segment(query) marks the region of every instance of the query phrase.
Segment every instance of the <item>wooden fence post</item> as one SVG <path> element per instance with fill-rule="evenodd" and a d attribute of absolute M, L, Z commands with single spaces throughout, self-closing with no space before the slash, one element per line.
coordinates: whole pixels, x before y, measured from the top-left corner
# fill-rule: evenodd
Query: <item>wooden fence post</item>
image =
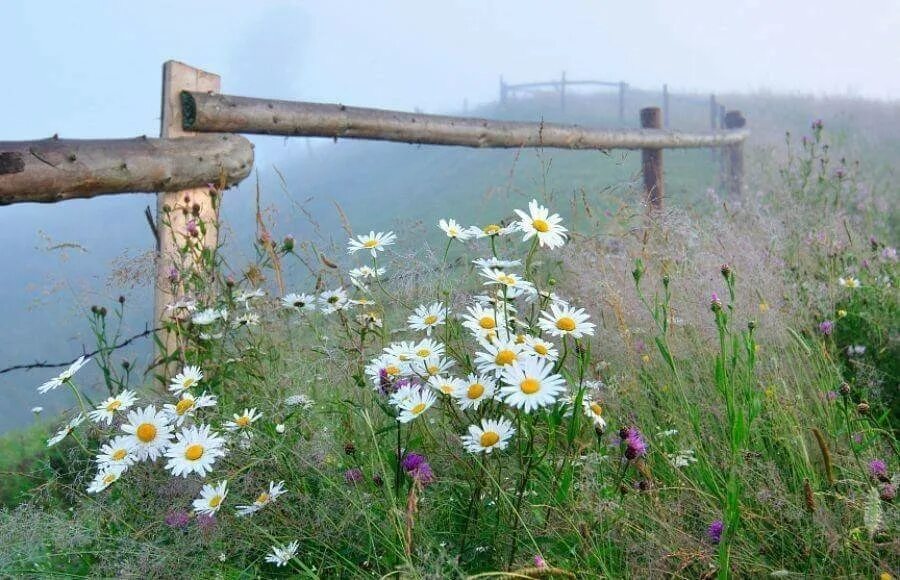
<path fill-rule="evenodd" d="M 157 195 L 157 268 L 155 294 L 155 320 L 161 325 L 167 320 L 166 305 L 179 299 L 184 290 L 182 280 L 187 273 L 180 271 L 185 265 L 179 250 L 193 234 L 202 248 L 215 248 L 217 244 L 218 214 L 218 200 L 212 198 L 208 187 L 204 187 Z M 176 61 L 167 61 L 163 66 L 161 121 L 160 135 L 165 138 L 197 135 L 182 128 L 181 92 L 185 90 L 209 92 L 220 92 L 220 77 Z M 177 350 L 177 334 L 163 330 L 159 338 L 166 352 L 158 352 L 157 356 L 163 359 Z M 171 370 L 168 364 L 160 369 L 160 374 L 167 377 Z M 192 223 L 202 223 L 203 227 L 198 230 Z"/>
<path fill-rule="evenodd" d="M 563 71 L 561 76 L 560 89 L 560 96 L 561 112 L 564 114 L 566 110 L 566 73 L 567 72 Z"/>
<path fill-rule="evenodd" d="M 664 186 L 662 148 L 643 148 L 642 153 L 642 172 L 644 181 L 646 200 L 649 211 L 661 209 L 664 196 Z M 646 129 L 661 129 L 661 111 L 659 107 L 641 108 L 640 115 L 641 128 Z"/>
<path fill-rule="evenodd" d="M 727 147 L 727 165 L 726 184 L 729 195 L 733 198 L 739 197 L 742 191 L 743 183 L 744 166 L 743 151 L 743 143 L 738 143 Z M 743 128 L 746 124 L 746 120 L 740 111 L 733 110 L 727 112 L 724 117 L 724 124 L 726 129 L 738 129 Z"/>
<path fill-rule="evenodd" d="M 669 93 L 667 84 L 663 84 L 663 103 L 664 127 L 668 129 L 670 125 L 670 116 Z"/>
<path fill-rule="evenodd" d="M 504 81 L 502 74 L 499 81 L 499 98 L 501 107 L 505 107 L 507 100 L 507 86 Z"/>
<path fill-rule="evenodd" d="M 624 111 L 625 109 L 625 94 L 627 90 L 628 85 L 623 81 L 619 81 L 619 119 L 620 123 L 624 123 L 625 117 Z"/>

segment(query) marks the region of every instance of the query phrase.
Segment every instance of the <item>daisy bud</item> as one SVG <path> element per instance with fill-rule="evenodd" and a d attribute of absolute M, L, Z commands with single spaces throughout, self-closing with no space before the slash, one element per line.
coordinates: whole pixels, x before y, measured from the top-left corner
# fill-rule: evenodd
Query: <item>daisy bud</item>
<path fill-rule="evenodd" d="M 292 235 L 288 235 L 283 239 L 282 246 L 282 250 L 287 253 L 293 252 L 295 245 L 295 240 Z"/>
<path fill-rule="evenodd" d="M 550 278 L 548 281 L 548 285 L 552 287 L 556 285 L 557 283 L 556 279 L 554 278 Z"/>
<path fill-rule="evenodd" d="M 751 320 L 749 321 L 748 322 L 748 328 L 751 332 L 752 331 L 756 328 L 757 324 L 756 321 L 752 320 Z"/>
<path fill-rule="evenodd" d="M 664 287 L 668 287 L 670 282 L 670 278 L 668 275 L 664 275 L 662 279 L 662 284 L 663 282 Z"/>
<path fill-rule="evenodd" d="M 862 401 L 857 405 L 857 409 L 858 413 L 862 415 L 866 415 L 869 413 L 870 407 L 870 406 L 867 401 Z"/>

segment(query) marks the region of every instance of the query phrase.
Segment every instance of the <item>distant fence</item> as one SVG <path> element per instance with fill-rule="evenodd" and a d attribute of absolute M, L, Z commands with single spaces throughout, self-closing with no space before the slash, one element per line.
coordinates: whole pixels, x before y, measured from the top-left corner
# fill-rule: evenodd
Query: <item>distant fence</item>
<path fill-rule="evenodd" d="M 735 110 L 724 115 L 726 129 L 703 133 L 662 130 L 663 116 L 660 107 L 647 107 L 640 111 L 641 129 L 602 129 L 559 124 L 499 121 L 477 118 L 432 115 L 327 104 L 262 99 L 218 94 L 221 82 L 218 76 L 171 60 L 163 66 L 161 139 L 105 140 L 78 141 L 57 139 L 27 142 L 0 142 L 0 205 L 31 201 L 50 202 L 109 193 L 158 192 L 157 244 L 156 320 L 166 321 L 165 305 L 178 298 L 184 289 L 174 288 L 168 276 L 180 253 L 175 235 L 182 235 L 194 215 L 207 224 L 198 243 L 207 248 L 217 245 L 217 207 L 208 184 L 231 186 L 249 175 L 253 161 L 252 144 L 233 133 L 379 140 L 410 143 L 491 148 L 516 148 L 531 147 L 585 150 L 640 149 L 646 200 L 649 212 L 661 208 L 664 196 L 662 149 L 673 148 L 720 148 L 726 150 L 726 182 L 732 195 L 740 194 L 743 172 L 743 143 L 747 136 L 742 115 Z M 595 81 L 564 81 L 560 85 L 563 96 L 566 84 L 595 84 Z M 166 353 L 175 351 L 170 332 L 165 339 Z M 507 85 L 506 90 L 518 90 L 528 85 Z M 188 203 L 190 211 L 171 211 Z"/>

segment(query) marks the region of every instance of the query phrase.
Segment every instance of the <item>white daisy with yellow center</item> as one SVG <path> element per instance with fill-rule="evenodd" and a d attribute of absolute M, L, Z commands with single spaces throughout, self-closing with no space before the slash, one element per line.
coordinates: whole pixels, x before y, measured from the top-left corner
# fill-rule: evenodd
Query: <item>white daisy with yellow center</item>
<path fill-rule="evenodd" d="M 537 200 L 532 200 L 529 204 L 529 213 L 519 210 L 514 210 L 520 218 L 518 225 L 519 229 L 526 233 L 522 241 L 527 241 L 536 235 L 540 245 L 552 249 L 563 246 L 566 240 L 566 228 L 561 225 L 562 219 L 558 214 L 550 214 L 547 208 L 538 204 Z"/>
<path fill-rule="evenodd" d="M 190 389 L 198 384 L 204 377 L 202 370 L 199 366 L 189 366 L 184 367 L 182 371 L 173 378 L 169 387 L 169 390 L 176 394 L 180 394 Z"/>
<path fill-rule="evenodd" d="M 499 285 L 500 289 L 505 291 L 507 298 L 514 298 L 526 293 L 531 293 L 535 292 L 535 288 L 532 283 L 525 280 L 519 275 L 501 270 L 496 269 L 484 268 L 479 274 L 489 280 L 483 285 Z"/>
<path fill-rule="evenodd" d="M 394 243 L 396 239 L 394 232 L 378 232 L 370 231 L 369 235 L 358 235 L 356 239 L 350 239 L 348 245 L 348 253 L 353 254 L 361 250 L 368 250 L 374 258 L 377 256 L 377 252 L 384 251 L 385 247 Z"/>
<path fill-rule="evenodd" d="M 466 381 L 462 380 L 463 379 L 447 376 L 432 376 L 427 380 L 427 385 L 436 391 L 444 395 L 450 396 L 457 388 L 466 386 Z"/>
<path fill-rule="evenodd" d="M 550 312 L 545 311 L 541 313 L 542 318 L 538 321 L 540 328 L 551 335 L 559 337 L 570 336 L 577 339 L 587 335 L 594 335 L 595 324 L 586 321 L 590 318 L 583 308 L 575 308 L 550 304 Z"/>
<path fill-rule="evenodd" d="M 279 567 L 287 565 L 289 561 L 295 557 L 299 547 L 299 541 L 294 541 L 288 544 L 280 546 L 273 546 L 265 558 L 266 562 L 271 563 Z"/>
<path fill-rule="evenodd" d="M 201 326 L 208 326 L 213 324 L 219 320 L 227 320 L 228 313 L 226 309 L 207 308 L 193 315 L 191 321 L 194 325 Z"/>
<path fill-rule="evenodd" d="M 452 359 L 436 355 L 433 355 L 425 359 L 414 361 L 410 367 L 413 373 L 423 378 L 431 377 L 439 375 L 447 371 L 453 367 L 455 363 Z"/>
<path fill-rule="evenodd" d="M 200 477 L 204 477 L 210 472 L 215 461 L 226 454 L 224 447 L 225 440 L 211 429 L 210 425 L 191 426 L 184 429 L 176 435 L 176 441 L 169 446 L 165 453 L 168 461 L 165 467 L 171 471 L 174 476 L 186 477 L 192 473 L 197 473 Z"/>
<path fill-rule="evenodd" d="M 200 495 L 192 504 L 195 512 L 198 514 L 213 515 L 220 509 L 227 496 L 227 480 L 222 480 L 215 485 L 205 484 L 201 490 Z"/>
<path fill-rule="evenodd" d="M 582 403 L 583 411 L 586 416 L 591 419 L 594 425 L 602 430 L 606 430 L 606 422 L 602 415 L 603 413 L 603 408 L 599 400 L 597 400 L 585 395 L 583 398 Z"/>
<path fill-rule="evenodd" d="M 530 336 L 525 336 L 525 352 L 536 358 L 554 362 L 559 358 L 559 353 L 554 344 L 538 337 Z"/>
<path fill-rule="evenodd" d="M 515 232 L 518 226 L 515 222 L 507 226 L 503 226 L 498 224 L 489 224 L 483 227 L 475 226 L 471 226 L 468 230 L 469 234 L 478 238 L 482 238 L 506 235 Z"/>
<path fill-rule="evenodd" d="M 89 413 L 89 417 L 98 424 L 104 422 L 108 425 L 111 423 L 116 413 L 124 411 L 130 408 L 137 401 L 137 395 L 132 391 L 127 389 L 113 397 L 109 397 L 98 405 L 94 410 Z"/>
<path fill-rule="evenodd" d="M 845 277 L 839 277 L 838 280 L 839 285 L 846 288 L 853 288 L 851 289 L 859 288 L 861 285 L 860 281 L 856 278 L 852 277 L 843 278 Z"/>
<path fill-rule="evenodd" d="M 373 385 L 376 390 L 384 388 L 383 382 L 386 378 L 389 381 L 394 381 L 403 376 L 409 371 L 409 363 L 401 361 L 398 357 L 392 354 L 385 353 L 374 359 L 365 367 L 365 373 Z"/>
<path fill-rule="evenodd" d="M 515 429 L 510 421 L 504 418 L 496 419 L 482 419 L 480 426 L 471 424 L 468 428 L 468 434 L 462 436 L 461 440 L 465 449 L 471 453 L 484 453 L 488 454 L 495 450 L 502 450 L 507 447 L 510 439 L 515 434 Z"/>
<path fill-rule="evenodd" d="M 409 423 L 429 409 L 436 401 L 436 397 L 432 389 L 426 390 L 415 388 L 398 406 L 399 413 L 398 420 L 402 423 Z"/>
<path fill-rule="evenodd" d="M 407 404 L 412 398 L 418 394 L 420 390 L 419 386 L 407 383 L 402 385 L 394 392 L 390 396 L 388 400 L 390 405 L 400 408 Z"/>
<path fill-rule="evenodd" d="M 414 345 L 412 352 L 415 359 L 427 359 L 434 356 L 440 356 L 445 353 L 445 345 L 429 338 L 427 338 Z"/>
<path fill-rule="evenodd" d="M 238 505 L 236 509 L 238 516 L 245 516 L 250 515 L 262 509 L 266 506 L 275 501 L 287 491 L 284 488 L 284 480 L 277 483 L 270 481 L 268 489 L 261 492 L 251 504 L 247 505 Z"/>
<path fill-rule="evenodd" d="M 453 219 L 445 220 L 440 218 L 438 225 L 439 227 L 449 238 L 464 241 L 473 236 L 473 233 L 468 229 L 463 227 Z"/>
<path fill-rule="evenodd" d="M 135 462 L 135 457 L 133 453 L 133 440 L 128 436 L 120 435 L 111 439 L 106 443 L 102 445 L 98 454 L 95 459 L 100 469 L 111 466 L 127 467 L 131 465 Z"/>
<path fill-rule="evenodd" d="M 251 409 L 245 409 L 242 413 L 233 415 L 233 420 L 226 422 L 225 427 L 227 430 L 232 432 L 249 429 L 255 421 L 261 418 L 262 414 L 257 412 L 256 407 Z"/>
<path fill-rule="evenodd" d="M 514 336 L 505 340 L 497 339 L 490 343 L 485 341 L 480 344 L 483 350 L 476 352 L 475 363 L 479 371 L 483 373 L 493 372 L 497 374 L 501 373 L 504 369 L 509 368 L 516 363 L 529 357 L 524 351 L 524 345 L 516 341 Z"/>
<path fill-rule="evenodd" d="M 90 361 L 92 359 L 81 356 L 64 371 L 57 376 L 45 382 L 41 385 L 37 389 L 40 394 L 44 394 L 49 391 L 55 389 L 69 381 L 73 378 L 74 374 Z"/>
<path fill-rule="evenodd" d="M 477 258 L 471 261 L 473 264 L 479 268 L 498 269 L 504 269 L 521 266 L 521 260 L 505 260 L 491 256 L 488 258 Z"/>
<path fill-rule="evenodd" d="M 503 370 L 500 380 L 505 384 L 500 390 L 500 394 L 506 404 L 512 407 L 521 409 L 528 413 L 534 410 L 554 404 L 559 396 L 563 394 L 566 390 L 564 377 L 552 372 L 552 363 L 527 356 L 523 361 Z"/>
<path fill-rule="evenodd" d="M 408 325 L 411 330 L 418 331 L 425 331 L 427 336 L 430 336 L 432 331 L 439 326 L 445 324 L 445 312 L 443 304 L 436 302 L 430 305 L 422 305 L 416 308 L 415 312 L 408 317 Z"/>
<path fill-rule="evenodd" d="M 72 419 L 47 441 L 47 447 L 53 447 L 59 443 L 75 430 L 75 428 L 84 422 L 85 418 L 84 414 L 80 413 Z"/>
<path fill-rule="evenodd" d="M 90 484 L 87 489 L 87 493 L 98 493 L 106 489 L 113 483 L 118 480 L 125 471 L 127 467 L 119 465 L 108 465 L 110 466 L 101 467 Z"/>
<path fill-rule="evenodd" d="M 197 410 L 204 407 L 211 407 L 217 405 L 217 400 L 215 396 L 204 393 L 197 397 L 188 392 L 183 392 L 179 400 L 173 404 L 165 404 L 163 408 L 168 415 L 171 423 L 176 426 L 181 426 L 188 417 L 193 418 Z"/>
<path fill-rule="evenodd" d="M 157 410 L 155 406 L 150 405 L 141 409 L 129 411 L 126 419 L 126 423 L 121 426 L 122 430 L 129 435 L 133 446 L 133 452 L 137 460 L 142 461 L 147 459 L 154 461 L 164 452 L 173 436 L 172 432 L 173 428 L 170 424 L 167 413 L 163 410 Z"/>
<path fill-rule="evenodd" d="M 498 329 L 503 329 L 507 327 L 509 311 L 502 308 L 502 306 L 496 307 L 480 304 L 476 304 L 467 308 L 467 314 L 463 315 L 463 327 L 467 329 L 479 340 L 488 340 L 497 335 Z"/>
<path fill-rule="evenodd" d="M 477 410 L 480 404 L 484 401 L 491 400 L 496 390 L 496 383 L 494 379 L 487 375 L 483 374 L 470 374 L 461 386 L 456 388 L 452 394 L 453 398 L 457 400 L 457 403 L 462 410 L 472 409 Z"/>

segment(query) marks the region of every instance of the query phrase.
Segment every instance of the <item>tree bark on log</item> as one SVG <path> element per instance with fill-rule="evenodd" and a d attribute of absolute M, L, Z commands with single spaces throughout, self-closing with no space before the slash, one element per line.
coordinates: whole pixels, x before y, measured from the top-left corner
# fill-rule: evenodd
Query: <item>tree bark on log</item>
<path fill-rule="evenodd" d="M 0 205 L 24 202 L 52 202 L 114 193 L 176 191 L 222 181 L 229 185 L 237 183 L 248 176 L 253 164 L 253 145 L 240 135 L 205 135 L 196 139 L 152 139 L 144 137 L 116 140 L 74 140 L 54 138 L 36 141 L 0 142 Z"/>
<path fill-rule="evenodd" d="M 659 130 L 610 130 L 558 124 L 496 121 L 484 119 L 421 114 L 339 105 L 262 99 L 185 91 L 182 95 L 183 121 L 185 129 L 193 131 L 381 140 L 421 144 L 450 145 L 483 148 L 510 148 L 533 147 L 598 150 L 721 147 L 742 142 L 749 133 L 743 130 L 711 133 L 687 133 Z"/>

